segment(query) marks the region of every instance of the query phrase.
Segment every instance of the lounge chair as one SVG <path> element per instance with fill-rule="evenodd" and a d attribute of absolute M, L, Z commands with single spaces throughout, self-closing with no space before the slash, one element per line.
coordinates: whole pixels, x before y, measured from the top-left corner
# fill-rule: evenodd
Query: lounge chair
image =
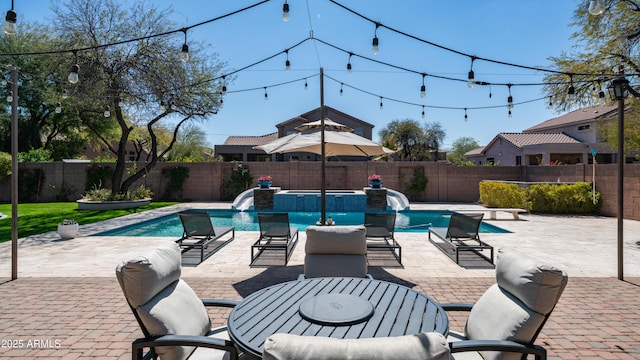
<path fill-rule="evenodd" d="M 427 332 L 418 334 L 390 337 L 362 338 L 356 339 L 340 339 L 323 336 L 304 336 L 281 333 L 273 334 L 265 340 L 262 360 L 294 360 L 303 359 L 326 360 L 351 359 L 392 359 L 415 360 L 451 360 L 450 350 L 446 339 L 442 334 L 434 332 Z"/>
<path fill-rule="evenodd" d="M 401 265 L 401 247 L 397 242 L 394 236 L 395 223 L 396 219 L 396 212 L 391 213 L 365 213 L 364 218 L 364 224 L 366 229 L 367 249 L 370 250 L 387 249 L 390 251 Z"/>
<path fill-rule="evenodd" d="M 492 246 L 482 241 L 478 233 L 481 222 L 484 215 L 483 213 L 474 213 L 468 214 L 452 213 L 449 224 L 447 228 L 441 227 L 429 227 L 428 240 L 459 265 L 459 255 L 460 251 L 471 251 L 493 264 L 494 256 L 494 250 Z M 485 250 L 490 250 L 490 256 L 488 257 L 482 252 Z M 441 242 L 432 239 L 432 235 L 442 240 Z"/>
<path fill-rule="evenodd" d="M 502 248 L 497 251 L 496 282 L 473 304 L 441 304 L 446 311 L 468 311 L 469 315 L 463 333 L 450 330 L 448 338 L 453 352 L 464 351 L 472 351 L 481 352 L 471 359 L 516 360 L 524 359 L 527 354 L 533 354 L 537 360 L 546 359 L 546 351 L 543 347 L 533 344 L 556 305 L 568 281 L 567 274 L 559 268 L 511 249 Z"/>
<path fill-rule="evenodd" d="M 284 251 L 285 257 L 285 266 L 289 259 L 298 240 L 298 228 L 290 225 L 288 213 L 257 213 L 260 230 L 260 238 L 251 246 L 251 264 L 253 265 L 260 255 L 266 250 L 273 250 Z"/>
<path fill-rule="evenodd" d="M 156 359 L 158 355 L 162 359 L 221 359 L 225 358 L 238 359 L 236 347 L 226 336 L 226 328 L 213 328 L 205 306 L 234 307 L 238 302 L 230 300 L 201 300 L 184 280 L 180 280 L 181 270 L 181 251 L 175 243 L 169 246 L 161 247 L 147 253 L 122 262 L 116 268 L 116 276 L 125 297 L 143 333 L 143 337 L 132 342 L 132 359 Z"/>
<path fill-rule="evenodd" d="M 213 226 L 210 216 L 206 211 L 186 211 L 177 213 L 180 219 L 184 230 L 181 238 L 176 241 L 182 249 L 183 253 L 195 248 L 200 249 L 200 262 L 203 261 L 235 238 L 235 228 L 232 226 Z M 231 236 L 225 240 L 220 242 L 214 246 L 205 254 L 205 249 L 208 249 L 210 245 L 229 233 Z"/>
<path fill-rule="evenodd" d="M 364 226 L 308 226 L 306 230 L 305 256 L 304 263 L 304 273 L 298 279 L 321 277 L 365 277 L 372 278 L 367 272 L 367 251 Z"/>

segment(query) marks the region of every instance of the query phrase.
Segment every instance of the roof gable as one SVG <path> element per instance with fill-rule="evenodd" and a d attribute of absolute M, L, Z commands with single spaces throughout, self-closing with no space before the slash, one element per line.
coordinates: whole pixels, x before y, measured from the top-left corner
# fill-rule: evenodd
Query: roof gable
<path fill-rule="evenodd" d="M 602 105 L 597 105 L 576 110 L 555 118 L 550 119 L 522 131 L 525 133 L 547 131 L 564 127 L 575 124 L 592 121 L 599 118 L 609 115 L 617 111 L 617 106 L 615 105 L 610 106 Z"/>
<path fill-rule="evenodd" d="M 279 128 L 285 127 L 289 125 L 294 124 L 304 123 L 312 121 L 320 120 L 320 107 L 317 108 L 285 121 L 275 125 Z M 326 117 L 331 119 L 331 113 L 338 114 L 342 117 L 348 118 L 353 121 L 357 123 L 361 123 L 365 127 L 373 128 L 374 125 L 352 116 L 329 106 L 325 106 L 325 113 Z"/>
<path fill-rule="evenodd" d="M 265 135 L 257 136 L 229 136 L 225 141 L 223 145 L 231 145 L 254 146 L 263 145 L 272 141 L 277 140 L 278 136 L 277 132 L 276 132 Z"/>

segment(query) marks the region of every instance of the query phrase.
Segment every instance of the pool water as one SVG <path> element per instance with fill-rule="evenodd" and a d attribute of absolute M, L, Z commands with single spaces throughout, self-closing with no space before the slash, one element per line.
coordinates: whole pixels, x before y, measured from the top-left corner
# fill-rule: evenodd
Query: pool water
<path fill-rule="evenodd" d="M 172 214 L 96 234 L 100 236 L 134 236 L 157 237 L 182 237 L 183 229 L 177 214 Z M 451 211 L 419 210 L 397 212 L 395 232 L 427 232 L 429 226 L 438 227 L 448 227 Z M 234 226 L 236 231 L 259 231 L 259 227 L 256 212 L 252 211 L 241 212 L 233 210 L 207 210 L 210 215 L 214 226 Z M 320 217 L 320 212 L 289 212 L 289 219 L 292 226 L 296 226 L 303 232 L 307 226 L 316 224 Z M 358 225 L 364 223 L 364 213 L 334 213 L 328 212 L 326 217 L 331 217 L 337 225 Z M 479 232 L 484 233 L 508 233 L 508 231 L 488 223 L 482 222 Z"/>

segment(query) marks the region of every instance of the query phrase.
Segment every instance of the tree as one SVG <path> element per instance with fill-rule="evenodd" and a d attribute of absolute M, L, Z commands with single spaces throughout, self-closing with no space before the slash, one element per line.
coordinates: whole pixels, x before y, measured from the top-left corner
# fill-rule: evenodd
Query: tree
<path fill-rule="evenodd" d="M 624 151 L 626 154 L 637 153 L 640 148 L 640 106 L 636 103 L 639 101 L 635 99 L 631 99 L 628 108 L 625 112 L 624 131 Z M 618 144 L 617 121 L 608 121 L 602 128 L 602 135 L 604 140 L 611 149 L 617 149 Z"/>
<path fill-rule="evenodd" d="M 204 161 L 203 150 L 206 145 L 206 134 L 199 128 L 193 124 L 189 124 L 181 129 L 177 140 L 173 148 L 168 157 L 168 161 L 193 162 L 197 162 Z"/>
<path fill-rule="evenodd" d="M 438 155 L 440 148 L 440 146 L 443 142 L 446 134 L 439 122 L 432 123 L 427 123 L 424 128 L 426 151 L 425 157 L 430 160 L 439 160 Z"/>
<path fill-rule="evenodd" d="M 81 120 L 116 158 L 116 165 L 113 174 L 112 193 L 123 193 L 155 167 L 159 159 L 169 152 L 175 143 L 180 129 L 184 124 L 204 119 L 218 112 L 221 94 L 219 82 L 213 80 L 223 65 L 211 54 L 205 54 L 201 51 L 204 47 L 200 44 L 191 43 L 188 62 L 180 62 L 179 52 L 183 39 L 182 32 L 177 36 L 151 36 L 170 32 L 177 27 L 168 20 L 169 10 L 159 11 L 146 1 L 136 2 L 128 9 L 124 9 L 122 3 L 111 0 L 70 0 L 62 5 L 53 5 L 55 17 L 52 21 L 56 38 L 67 42 L 63 45 L 65 49 L 84 49 L 72 51 L 61 65 L 68 70 L 73 64 L 78 64 L 80 81 L 68 88 L 77 101 L 77 115 Z M 146 130 L 150 139 L 148 147 L 149 159 L 146 165 L 126 175 L 126 146 L 135 127 Z M 173 129 L 170 143 L 165 147 L 160 146 L 157 132 L 163 125 Z M 115 137 L 101 129 L 103 123 L 112 124 Z M 104 46 L 131 39 L 143 39 L 114 46 Z"/>
<path fill-rule="evenodd" d="M 571 37 L 576 40 L 575 51 L 569 53 L 563 52 L 560 56 L 549 58 L 563 74 L 550 74 L 545 77 L 545 84 L 544 91 L 551 99 L 552 106 L 560 111 L 567 111 L 573 108 L 588 105 L 592 105 L 599 101 L 607 101 L 606 97 L 600 98 L 600 91 L 606 92 L 605 88 L 611 79 L 617 76 L 618 66 L 621 65 L 636 74 L 640 72 L 640 4 L 634 0 L 604 0 L 608 8 L 601 16 L 594 16 L 588 13 L 589 0 L 584 0 L 579 3 L 574 15 L 574 20 L 571 25 L 578 29 Z M 639 83 L 638 76 L 630 78 L 632 87 L 637 87 Z M 575 95 L 570 95 L 568 89 L 573 86 Z"/>
<path fill-rule="evenodd" d="M 464 154 L 470 151 L 480 147 L 479 143 L 474 139 L 470 137 L 462 137 L 457 139 L 453 142 L 451 151 L 447 155 L 447 160 L 456 165 L 467 165 L 468 161 L 465 160 Z"/>
<path fill-rule="evenodd" d="M 401 160 L 416 160 L 415 157 L 419 146 L 425 142 L 424 131 L 417 121 L 408 119 L 403 120 L 394 120 L 388 124 L 385 128 L 381 129 L 379 133 L 380 138 L 383 145 L 391 149 L 399 149 L 399 153 Z"/>

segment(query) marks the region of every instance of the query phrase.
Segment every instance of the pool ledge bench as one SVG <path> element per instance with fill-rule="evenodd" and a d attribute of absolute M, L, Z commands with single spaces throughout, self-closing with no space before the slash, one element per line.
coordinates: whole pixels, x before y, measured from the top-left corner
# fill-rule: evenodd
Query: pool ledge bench
<path fill-rule="evenodd" d="M 477 209 L 449 209 L 449 211 L 454 212 L 463 213 L 468 212 L 466 213 L 473 212 L 489 212 L 489 220 L 497 220 L 497 212 L 504 212 L 512 214 L 514 220 L 519 220 L 519 213 L 527 213 L 527 210 L 523 209 L 515 208 L 479 208 Z"/>

